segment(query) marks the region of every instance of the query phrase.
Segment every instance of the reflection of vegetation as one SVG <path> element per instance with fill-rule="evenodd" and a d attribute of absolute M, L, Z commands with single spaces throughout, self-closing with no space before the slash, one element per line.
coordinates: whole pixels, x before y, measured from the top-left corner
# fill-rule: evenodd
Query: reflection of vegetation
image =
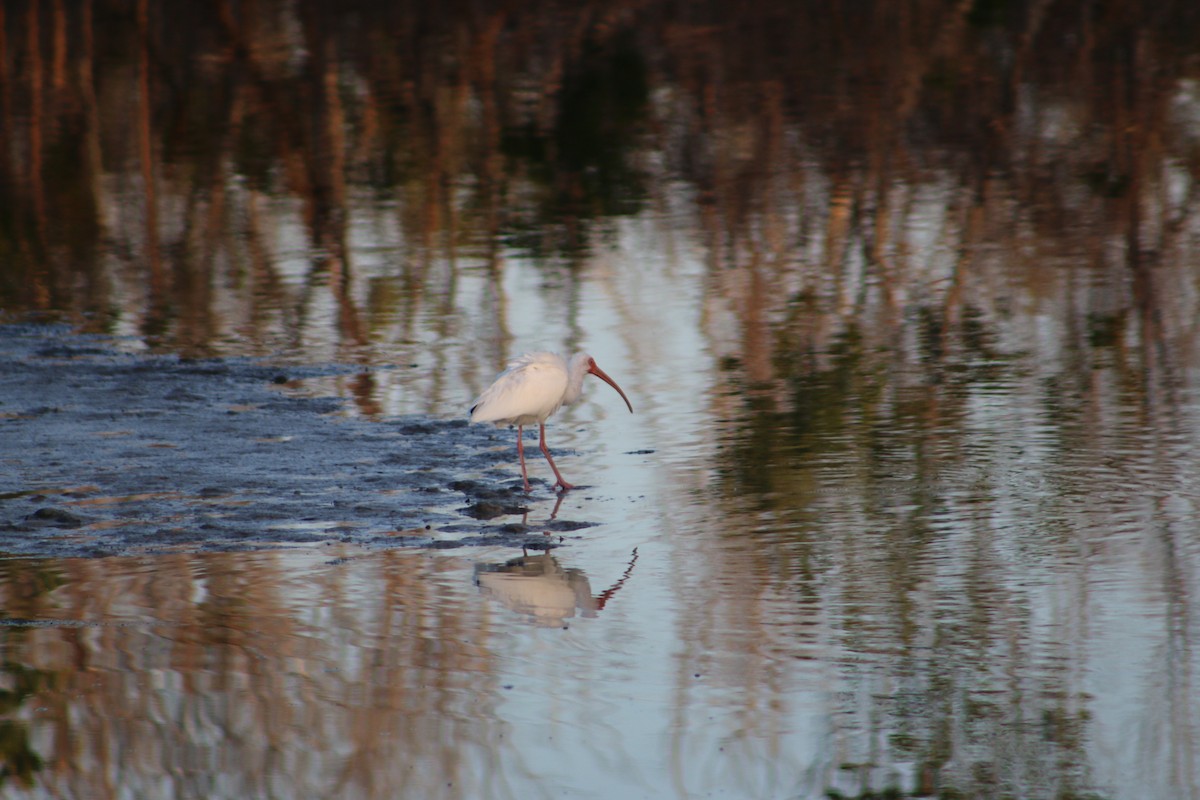
<path fill-rule="evenodd" d="M 12 659 L 14 653 L 20 652 L 22 643 L 29 639 L 30 628 L 8 626 L 0 629 L 0 649 L 8 655 L 0 666 L 0 733 L 0 785 L 5 780 L 14 780 L 26 786 L 31 784 L 33 774 L 44 767 L 43 760 L 31 747 L 27 725 L 13 718 L 29 700 L 51 688 L 53 673 L 31 668 Z M 12 619 L 36 619 L 42 616 L 46 596 L 66 583 L 61 566 L 48 559 L 0 559 L 0 591 L 5 599 L 0 615 Z"/>
<path fill-rule="evenodd" d="M 0 613 L 9 617 L 21 617 L 27 612 L 31 603 L 61 587 L 66 581 L 60 566 L 53 561 L 46 559 L 20 559 L 9 558 L 0 560 L 0 584 L 8 601 Z"/>
<path fill-rule="evenodd" d="M 18 4 L 8 11 L 0 77 L 0 306 L 140 315 L 149 304 L 159 310 L 141 330 L 207 342 L 221 313 L 228 329 L 270 336 L 304 314 L 288 304 L 269 206 L 294 206 L 304 234 L 281 236 L 283 248 L 310 247 L 324 286 L 351 272 L 350 219 L 387 219 L 366 237 L 407 281 L 377 290 L 367 313 L 417 302 L 429 259 L 455 260 L 464 241 L 490 256 L 512 244 L 539 260 L 584 263 L 590 241 L 615 217 L 657 207 L 689 229 L 681 244 L 708 267 L 705 302 L 730 322 L 704 330 L 735 408 L 726 418 L 714 471 L 731 520 L 761 512 L 752 532 L 722 526 L 722 547 L 770 539 L 765 585 L 819 605 L 829 562 L 870 565 L 845 571 L 836 628 L 853 654 L 867 651 L 876 626 L 890 625 L 923 711 L 897 710 L 898 746 L 940 769 L 956 758 L 963 729 L 1012 730 L 1005 706 L 969 694 L 989 677 L 975 666 L 991 657 L 1022 675 L 1031 655 L 1001 650 L 1005 614 L 1023 643 L 1028 610 L 999 578 L 1020 568 L 989 555 L 988 542 L 1008 536 L 1007 559 L 1083 536 L 1060 523 L 1012 513 L 1054 503 L 1057 486 L 1091 494 L 1072 474 L 1039 472 L 1039 450 L 1083 456 L 1095 481 L 1156 450 L 1154 440 L 1122 440 L 1096 422 L 1118 416 L 1130 428 L 1161 395 L 1154 380 L 1193 374 L 1194 319 L 1195 223 L 1200 172 L 1195 137 L 1200 19 L 1195 2 L 975 1 L 604 3 L 401 3 L 308 1 L 154 6 L 141 24 L 128 1 Z M 1075 758 L 1084 735 L 1080 709 L 1054 700 L 1026 709 L 1067 760 Z M 199 609 L 211 640 L 235 648 L 246 610 L 224 602 Z M 1067 363 L 1051 369 L 1015 354 L 1036 327 Z M 956 536 L 962 574 L 945 575 L 931 552 Z M 981 763 L 973 780 L 992 790 L 1000 779 L 994 765 Z M 935 656 L 912 655 L 936 622 Z M 1026 396 L 1012 394 L 1022 370 L 1038 372 Z M 37 594 L 39 577 L 3 576 Z M 1183 433 L 1195 427 L 1178 409 L 1166 409 Z M 738 626 L 768 604 L 732 612 Z M 1191 485 L 1165 468 L 1164 485 Z M 1028 417 L 1003 406 L 1016 397 Z"/>
<path fill-rule="evenodd" d="M 780 347 L 773 373 L 788 383 L 788 402 L 785 409 L 780 409 L 768 387 L 741 381 L 738 375 L 740 362 L 728 358 L 724 366 L 732 381 L 740 383 L 738 390 L 746 410 L 741 417 L 746 427 L 744 435 L 738 435 L 733 453 L 739 477 L 762 492 L 771 489 L 771 472 L 782 464 L 795 463 L 795 459 L 820 452 L 829 447 L 837 447 L 828 436 L 843 427 L 848 409 L 848 397 L 863 386 L 861 340 L 852 326 L 831 346 L 825 369 L 814 367 L 814 354 Z"/>
<path fill-rule="evenodd" d="M 1087 319 L 1087 330 L 1089 343 L 1093 348 L 1113 347 L 1119 344 L 1121 333 L 1126 321 L 1119 315 L 1095 313 L 1090 313 Z"/>
<path fill-rule="evenodd" d="M 43 767 L 43 760 L 30 746 L 28 729 L 24 723 L 15 721 L 10 718 L 23 704 L 37 693 L 46 688 L 47 674 L 41 671 L 28 669 L 24 666 L 5 661 L 0 667 L 6 689 L 0 689 L 0 758 L 3 762 L 0 768 L 0 786 L 6 779 L 13 779 L 26 786 L 32 784 L 32 775 Z M 9 649 L 10 643 L 5 642 L 5 651 Z"/>
<path fill-rule="evenodd" d="M 43 768 L 43 759 L 31 748 L 27 725 L 13 718 L 27 701 L 51 688 L 52 674 L 11 660 L 13 653 L 20 652 L 20 643 L 29 638 L 30 628 L 8 626 L 0 630 L 0 650 L 9 655 L 1 665 L 0 699 L 0 782 L 13 779 L 26 786 L 31 784 L 33 773 Z M 10 559 L 0 561 L 0 589 L 5 599 L 0 615 L 12 619 L 36 619 L 42 616 L 43 600 L 50 593 L 66 583 L 61 568 L 49 560 Z"/>
<path fill-rule="evenodd" d="M 1009 0 L 975 0 L 968 13 L 968 20 L 971 25 L 981 28 L 998 27 L 1014 22 L 1013 16 L 1020 10 L 1016 7 L 1020 4 Z"/>
<path fill-rule="evenodd" d="M 1128 206 L 1153 197 L 1158 166 L 1174 155 L 1181 171 L 1194 175 L 1185 115 L 1172 112 L 1197 76 L 1193 54 L 1200 21 L 1187 4 L 1057 2 L 1050 10 L 1018 0 L 981 0 L 947 9 L 942 2 L 892 3 L 694 3 L 581 4 L 547 11 L 541 4 L 454 4 L 433 11 L 424 3 L 356 2 L 353 15 L 329 0 L 273 1 L 233 11 L 225 4 L 150 9 L 139 24 L 134 4 L 19 4 L 3 19 L 9 33 L 0 136 L 0 253 L 11 253 L 0 276 L 5 307 L 80 308 L 108 315 L 112 263 L 123 263 L 183 310 L 196 308 L 205 282 L 175 271 L 205 273 L 224 263 L 264 265 L 260 223 L 242 195 L 246 188 L 300 200 L 315 248 L 335 254 L 343 241 L 355 184 L 399 208 L 406 245 L 452 244 L 464 236 L 514 243 L 541 257 L 584 250 L 594 222 L 638 211 L 678 183 L 689 186 L 719 229 L 713 243 L 751 241 L 801 183 L 828 180 L 845 192 L 850 223 L 877 256 L 890 250 L 888 187 L 928 177 L 911 171 L 949 168 L 986 203 L 991 180 L 1003 178 L 1014 201 L 1031 207 L 1038 230 L 1057 237 L 1067 217 L 1082 235 L 1102 237 L 1139 222 Z M 158 312 L 158 322 L 170 329 L 213 324 L 203 314 Z M 1092 189 L 1093 205 L 1079 207 L 1079 183 Z M 56 31 L 31 42 L 18 32 Z"/>
<path fill-rule="evenodd" d="M 543 188 L 543 199 L 530 218 L 511 220 L 504 237 L 513 244 L 544 256 L 547 231 L 593 218 L 636 213 L 644 196 L 643 178 L 632 161 L 646 111 L 647 95 L 646 67 L 630 33 L 624 33 L 601 44 L 591 37 L 584 42 L 579 59 L 566 70 L 553 130 L 544 133 L 531 121 L 507 131 L 502 142 L 515 174 L 525 173 Z M 579 247 L 568 242 L 557 246 Z"/>
<path fill-rule="evenodd" d="M 893 475 L 898 463 L 907 463 L 936 432 L 928 427 L 945 425 L 947 418 L 971 393 L 1011 379 L 1014 357 L 995 348 L 995 336 L 982 316 L 968 307 L 958 322 L 952 323 L 924 306 L 916 314 L 921 365 L 925 372 L 923 383 L 896 394 L 894 367 L 899 356 L 895 348 L 873 345 L 853 323 L 833 338 L 820 354 L 778 349 L 774 373 L 787 387 L 783 407 L 745 386 L 745 413 L 738 417 L 747 430 L 737 436 L 730 460 L 737 466 L 731 476 L 740 494 L 748 490 L 758 493 L 780 492 L 796 472 L 807 473 L 810 460 L 836 453 L 848 463 L 860 464 L 864 473 L 884 480 Z M 797 507 L 796 485 L 776 500 L 791 509 Z M 936 417 L 927 413 L 932 402 L 941 410 Z M 912 486 L 914 493 L 925 491 L 920 481 Z M 927 496 L 920 506 L 932 501 Z"/>
<path fill-rule="evenodd" d="M 934 306 L 919 306 L 906 315 L 913 332 L 883 346 L 852 319 L 817 351 L 800 348 L 803 328 L 792 318 L 780 326 L 771 386 L 739 385 L 741 409 L 722 456 L 722 493 L 732 514 L 760 513 L 768 522 L 754 539 L 767 551 L 760 579 L 782 585 L 815 563 L 817 580 L 838 587 L 821 598 L 837 618 L 832 627 L 851 658 L 844 668 L 844 683 L 861 693 L 845 710 L 854 712 L 870 706 L 869 736 L 879 727 L 890 732 L 887 762 L 921 763 L 921 791 L 948 797 L 1002 794 L 1032 786 L 1013 774 L 1014 763 L 1044 778 L 1062 796 L 1074 796 L 1088 785 L 1077 773 L 1086 761 L 1087 700 L 1056 671 L 1033 666 L 1030 597 L 1007 583 L 1011 566 L 996 547 L 1031 547 L 1007 527 L 1029 525 L 1031 541 L 1044 548 L 1065 537 L 1052 521 L 1003 516 L 1006 503 L 1021 509 L 1056 503 L 1056 496 L 1025 487 L 1034 466 L 1008 459 L 1015 445 L 1037 444 L 1076 453 L 1080 444 L 1068 430 L 1021 432 L 1019 395 L 1030 358 L 1004 343 L 996 320 L 966 303 L 951 315 Z M 1038 421 L 1063 422 L 1053 414 L 1062 407 L 1073 419 L 1081 413 L 1078 397 L 1040 392 L 1042 384 L 1032 379 L 1027 385 Z M 859 764 L 848 759 L 840 785 L 874 787 L 845 797 L 901 796 Z M 996 682 L 997 665 L 1038 683 L 1039 692 L 1012 692 Z M 1071 345 L 1085 354 L 1103 320 L 1094 320 Z M 738 385 L 741 363 L 730 358 L 725 379 Z M 1018 414 L 1008 420 L 983 413 L 1009 406 Z M 851 726 L 842 741 L 869 734 Z M 996 740 L 1010 742 L 1015 754 L 995 745 Z M 881 642 L 896 652 L 877 653 Z"/>

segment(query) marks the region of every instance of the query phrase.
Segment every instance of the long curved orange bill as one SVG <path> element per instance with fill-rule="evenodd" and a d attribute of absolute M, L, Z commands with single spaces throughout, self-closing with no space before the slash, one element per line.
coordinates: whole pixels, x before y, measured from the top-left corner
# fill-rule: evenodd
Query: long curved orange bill
<path fill-rule="evenodd" d="M 610 377 L 593 362 L 587 371 L 606 382 L 616 390 L 625 402 L 630 412 L 633 413 L 632 406 L 625 394 L 615 381 Z"/>

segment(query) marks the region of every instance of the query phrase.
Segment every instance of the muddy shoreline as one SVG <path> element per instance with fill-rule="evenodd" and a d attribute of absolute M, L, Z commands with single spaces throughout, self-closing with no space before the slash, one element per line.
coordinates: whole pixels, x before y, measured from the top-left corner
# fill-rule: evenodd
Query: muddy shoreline
<path fill-rule="evenodd" d="M 77 335 L 62 325 L 0 324 L 0 554 L 11 556 L 87 557 L 204 550 L 235 550 L 346 543 L 369 547 L 449 548 L 478 545 L 546 548 L 556 546 L 562 535 L 594 523 L 548 517 L 555 497 L 543 480 L 526 496 L 510 463 L 511 434 L 489 427 L 424 416 L 368 419 L 341 416 L 341 398 L 300 396 L 283 388 L 312 377 L 362 369 L 344 365 L 276 366 L 249 359 L 186 360 L 173 356 L 122 353 L 107 337 Z"/>

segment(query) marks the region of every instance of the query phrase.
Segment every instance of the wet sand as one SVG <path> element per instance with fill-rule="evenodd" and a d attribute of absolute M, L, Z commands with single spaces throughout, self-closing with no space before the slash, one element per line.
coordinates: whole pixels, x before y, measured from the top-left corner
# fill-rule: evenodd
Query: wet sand
<path fill-rule="evenodd" d="M 65 325 L 3 325 L 0 336 L 0 551 L 12 556 L 101 556 L 184 551 L 256 549 L 341 542 L 370 547 L 447 547 L 507 545 L 542 549 L 557 546 L 562 534 L 592 523 L 544 517 L 553 495 L 545 481 L 535 481 L 534 493 L 525 495 L 512 461 L 510 432 L 425 415 L 373 420 L 343 416 L 339 398 L 300 396 L 292 389 L 306 378 L 361 369 L 350 366 L 281 367 L 247 359 L 186 360 L 173 356 L 124 354 L 106 337 L 74 335 Z M 529 522 L 531 505 L 539 506 L 540 522 Z"/>

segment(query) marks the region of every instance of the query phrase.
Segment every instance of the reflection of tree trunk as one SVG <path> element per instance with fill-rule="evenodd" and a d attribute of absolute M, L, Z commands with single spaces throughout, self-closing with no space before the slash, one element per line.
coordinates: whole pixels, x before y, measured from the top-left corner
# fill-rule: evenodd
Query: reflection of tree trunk
<path fill-rule="evenodd" d="M 52 38 L 52 53 L 51 84 L 56 95 L 61 96 L 66 88 L 67 43 L 67 25 L 62 0 L 54 0 L 52 14 L 53 21 Z"/>
<path fill-rule="evenodd" d="M 11 122 L 12 92 L 10 79 L 7 68 L 9 57 L 9 50 L 6 32 L 7 18 L 4 4 L 0 2 L 0 143 L 6 142 L 7 136 L 13 129 Z"/>
<path fill-rule="evenodd" d="M 890 256 L 889 247 L 892 243 L 891 214 L 889 191 L 886 168 L 882 165 L 876 165 L 876 171 L 873 176 L 875 183 L 874 197 L 875 209 L 868 232 L 867 253 L 870 265 L 874 267 L 888 312 L 895 312 L 897 291 L 895 267 Z"/>
<path fill-rule="evenodd" d="M 1146 57 L 1140 33 L 1131 29 L 1122 40 L 1123 56 L 1119 68 L 1120 84 L 1116 98 L 1114 164 L 1116 180 L 1125 182 L 1119 203 L 1123 204 L 1125 252 L 1126 262 L 1132 275 L 1133 300 L 1138 312 L 1145 381 L 1150 381 L 1155 373 L 1162 371 L 1167 379 L 1172 371 L 1162 326 L 1162 308 L 1156 281 L 1157 247 L 1152 257 L 1146 250 L 1141 206 L 1143 201 L 1143 154 L 1148 144 L 1151 111 L 1150 107 L 1152 92 L 1143 92 L 1142 84 L 1153 64 L 1145 64 Z M 1170 386 L 1170 380 L 1157 385 Z"/>
<path fill-rule="evenodd" d="M 81 166 L 78 182 L 88 216 L 81 214 L 76 224 L 77 229 L 88 231 L 87 250 L 75 264 L 86 277 L 82 290 L 93 308 L 111 308 L 111 285 L 103 271 L 103 261 L 97 244 L 107 237 L 103 212 L 104 205 L 102 148 L 101 143 L 102 117 L 97 97 L 93 69 L 96 59 L 93 23 L 93 4 L 91 0 L 82 0 L 79 6 L 79 45 L 74 55 L 74 74 L 78 83 L 78 103 L 81 129 L 78 139 L 78 156 Z M 102 330 L 108 318 L 99 314 L 92 322 Z"/>
<path fill-rule="evenodd" d="M 259 341 L 263 338 L 258 332 L 266 333 L 274 312 L 281 313 L 280 326 L 288 335 L 287 341 L 290 346 L 299 346 L 301 339 L 297 327 L 289 317 L 290 305 L 282 288 L 279 274 L 275 267 L 275 260 L 267 245 L 262 216 L 259 210 L 260 194 L 252 190 L 246 193 L 244 209 L 246 220 L 243 235 L 246 246 L 251 278 L 250 283 L 252 301 L 250 305 L 247 323 L 252 340 Z"/>
<path fill-rule="evenodd" d="M 739 312 L 742 322 L 743 367 L 748 378 L 758 390 L 771 384 L 775 375 L 768 312 L 771 294 L 761 266 L 756 262 L 748 267 L 748 284 L 745 288 Z"/>
<path fill-rule="evenodd" d="M 485 143 L 482 161 L 482 187 L 484 206 L 484 233 L 488 248 L 494 247 L 500 232 L 500 200 L 504 176 L 501 148 L 501 125 L 497 100 L 496 71 L 496 46 L 506 18 L 505 13 L 496 13 L 489 18 L 477 45 L 479 78 L 479 93 L 482 106 L 482 120 Z"/>
<path fill-rule="evenodd" d="M 379 400 L 379 384 L 375 372 L 363 371 L 349 379 L 348 387 L 359 413 L 365 416 L 377 416 L 383 413 L 383 407 Z"/>
<path fill-rule="evenodd" d="M 502 214 L 501 203 L 505 177 L 503 160 L 501 154 L 501 124 L 498 106 L 495 66 L 497 41 L 506 18 L 504 13 L 496 13 L 487 21 L 477 47 L 477 59 L 485 141 L 481 190 L 484 207 L 483 229 L 478 237 L 483 242 L 488 267 L 487 304 L 484 308 L 482 318 L 492 320 L 494 326 L 484 340 L 489 351 L 486 364 L 502 364 L 507 356 L 512 338 L 507 322 L 507 296 L 503 287 L 504 264 L 501 252 L 500 236 Z M 447 293 L 446 302 L 454 302 L 451 293 Z"/>
<path fill-rule="evenodd" d="M 85 124 L 82 144 L 87 186 L 94 214 L 94 222 L 98 229 L 103 226 L 101 177 L 103 168 L 100 138 L 101 119 L 94 85 L 93 66 L 95 55 L 93 23 L 93 5 L 91 0 L 83 0 L 80 7 L 81 50 L 79 60 L 79 80 Z"/>
<path fill-rule="evenodd" d="M 1192 665 L 1194 661 L 1189 632 L 1193 627 L 1186 576 L 1186 559 L 1180 559 L 1178 541 L 1170 524 L 1163 524 L 1158 532 L 1163 550 L 1163 594 L 1166 602 L 1165 629 L 1166 634 L 1164 668 L 1166 680 L 1164 701 L 1167 707 L 1164 716 L 1165 733 L 1171 743 L 1171 752 L 1165 759 L 1175 785 L 1195 786 L 1197 778 L 1197 727 L 1193 712 L 1193 690 Z M 1156 510 L 1158 514 L 1169 517 L 1160 500 Z M 1169 468 L 1171 457 L 1165 453 L 1161 461 Z"/>
<path fill-rule="evenodd" d="M 29 156 L 27 177 L 32 204 L 36 250 L 38 254 L 30 271 L 33 281 L 31 292 L 32 305 L 37 308 L 47 308 L 50 304 L 50 288 L 46 262 L 43 256 L 46 250 L 47 236 L 47 223 L 43 177 L 43 165 L 44 67 L 41 56 L 39 19 L 39 2 L 32 0 L 27 12 L 26 31 L 29 54 L 30 113 L 29 118 Z"/>
<path fill-rule="evenodd" d="M 837 298 L 836 306 L 839 312 L 849 311 L 853 304 L 852 298 L 847 295 L 846 259 L 851 222 L 854 209 L 856 191 L 851 177 L 841 173 L 834 178 L 829 200 L 825 245 L 826 271 L 836 286 Z"/>
<path fill-rule="evenodd" d="M 352 297 L 352 267 L 346 241 L 346 228 L 348 215 L 345 168 L 345 114 L 340 95 L 339 56 L 334 39 L 326 36 L 320 12 L 314 9 L 305 16 L 305 34 L 311 56 L 307 77 L 312 100 L 307 121 L 311 137 L 311 145 L 306 154 L 309 192 L 306 198 L 309 205 L 310 238 L 314 249 L 314 271 L 325 271 L 329 276 L 329 288 L 334 294 L 338 309 L 338 329 L 342 339 L 356 345 L 366 341 L 361 319 Z"/>
<path fill-rule="evenodd" d="M 148 0 L 138 0 L 137 17 L 139 40 L 139 64 L 138 83 L 139 95 L 138 116 L 138 134 L 139 156 L 145 204 L 144 230 L 146 239 L 145 252 L 150 271 L 149 280 L 150 304 L 148 321 L 151 325 L 160 321 L 165 310 L 164 279 L 158 240 L 158 212 L 154 164 L 152 114 L 152 102 L 149 47 Z"/>
<path fill-rule="evenodd" d="M 327 254 L 327 264 L 330 272 L 331 288 L 337 299 L 339 311 L 339 332 L 343 339 L 357 345 L 366 341 L 361 320 L 352 296 L 352 268 L 349 249 L 346 245 L 346 230 L 348 214 L 345 174 L 345 115 L 339 92 L 339 69 L 333 41 L 327 41 L 321 67 L 320 102 L 315 104 L 316 145 L 311 166 L 315 173 L 313 184 L 320 188 L 314 199 L 320 206 L 314 214 L 314 243 Z"/>

